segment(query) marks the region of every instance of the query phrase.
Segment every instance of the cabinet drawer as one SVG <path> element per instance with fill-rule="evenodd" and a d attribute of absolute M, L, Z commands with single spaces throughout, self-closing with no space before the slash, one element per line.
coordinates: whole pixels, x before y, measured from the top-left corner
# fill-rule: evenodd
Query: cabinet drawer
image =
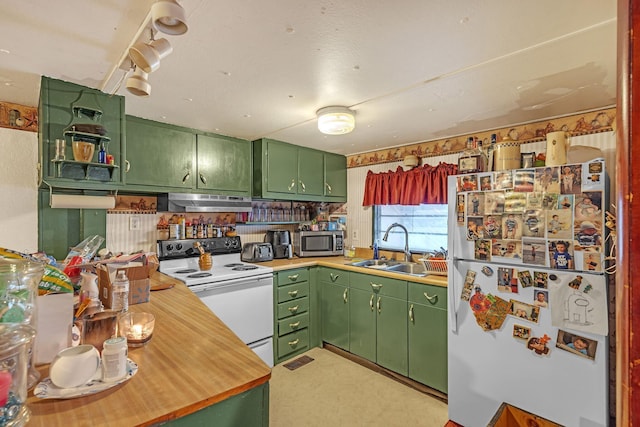
<path fill-rule="evenodd" d="M 410 282 L 408 284 L 408 299 L 410 303 L 414 303 L 446 309 L 447 307 L 447 287 L 442 287 Z"/>
<path fill-rule="evenodd" d="M 306 297 L 278 304 L 278 319 L 281 319 L 297 315 L 303 313 L 307 312 L 309 308 L 309 299 Z"/>
<path fill-rule="evenodd" d="M 308 281 L 309 277 L 309 272 L 308 268 L 303 268 L 301 269 L 295 269 L 282 271 L 278 272 L 278 286 L 280 286 L 294 283 Z"/>
<path fill-rule="evenodd" d="M 336 269 L 332 268 L 322 267 L 319 270 L 319 275 L 318 280 L 320 281 L 343 285 L 348 286 L 349 282 L 349 272 L 345 270 Z"/>
<path fill-rule="evenodd" d="M 368 292 L 375 291 L 380 295 L 389 296 L 406 300 L 407 296 L 407 282 L 401 280 L 372 275 L 350 272 L 350 287 Z"/>
<path fill-rule="evenodd" d="M 292 332 L 301 330 L 309 326 L 309 313 L 304 313 L 299 315 L 298 315 L 281 320 L 278 321 L 278 336 L 282 336 L 288 334 Z"/>
<path fill-rule="evenodd" d="M 306 328 L 278 338 L 278 353 L 279 359 L 288 354 L 308 347 L 309 340 L 308 329 Z"/>
<path fill-rule="evenodd" d="M 303 282 L 284 286 L 278 287 L 277 291 L 278 295 L 278 302 L 280 303 L 308 296 L 309 294 L 309 282 Z"/>

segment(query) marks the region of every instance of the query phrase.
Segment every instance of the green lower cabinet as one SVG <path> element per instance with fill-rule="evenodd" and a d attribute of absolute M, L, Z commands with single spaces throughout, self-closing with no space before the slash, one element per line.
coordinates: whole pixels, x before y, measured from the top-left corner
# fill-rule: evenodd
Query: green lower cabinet
<path fill-rule="evenodd" d="M 207 427 L 211 426 L 222 427 L 234 427 L 238 426 L 255 427 L 268 427 L 269 423 L 269 383 L 266 383 L 210 406 L 187 416 L 161 424 L 173 427 Z"/>
<path fill-rule="evenodd" d="M 376 296 L 373 292 L 367 292 L 351 288 L 349 302 L 349 344 L 350 352 L 365 358 L 376 363 L 376 312 L 375 310 Z"/>
<path fill-rule="evenodd" d="M 377 321 L 376 360 L 378 364 L 388 369 L 406 376 L 408 375 L 408 364 L 407 351 L 408 347 L 406 305 L 406 300 L 402 300 L 389 297 L 378 297 L 377 306 Z"/>
<path fill-rule="evenodd" d="M 320 310 L 321 332 L 322 341 L 326 342 L 347 351 L 350 351 L 349 338 L 349 300 L 350 298 L 348 286 L 324 281 L 319 281 L 320 293 Z"/>
<path fill-rule="evenodd" d="M 447 393 L 448 376 L 447 359 L 447 324 L 446 297 L 446 288 L 441 288 L 425 285 L 409 283 L 409 300 L 408 304 L 409 318 L 408 342 L 409 358 L 409 377 L 434 389 Z"/>

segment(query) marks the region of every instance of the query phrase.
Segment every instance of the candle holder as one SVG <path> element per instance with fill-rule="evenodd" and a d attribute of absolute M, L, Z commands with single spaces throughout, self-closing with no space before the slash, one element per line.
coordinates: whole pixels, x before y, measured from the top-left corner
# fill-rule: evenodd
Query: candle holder
<path fill-rule="evenodd" d="M 128 347 L 139 347 L 143 346 L 151 339 L 155 323 L 155 318 L 152 313 L 138 312 L 128 312 L 120 317 L 118 324 L 119 335 L 127 338 Z"/>

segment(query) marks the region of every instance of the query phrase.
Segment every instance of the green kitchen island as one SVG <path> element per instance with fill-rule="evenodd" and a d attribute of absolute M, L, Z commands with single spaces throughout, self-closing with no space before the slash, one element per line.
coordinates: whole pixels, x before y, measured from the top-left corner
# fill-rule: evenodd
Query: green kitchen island
<path fill-rule="evenodd" d="M 31 413 L 30 426 L 54 427 L 59 426 L 147 426 L 154 425 L 185 426 L 268 426 L 269 390 L 270 368 L 256 355 L 181 282 L 157 272 L 151 278 L 151 289 L 174 285 L 168 289 L 152 291 L 149 302 L 130 306 L 130 311 L 151 312 L 156 318 L 153 336 L 145 347 L 129 348 L 129 356 L 138 366 L 138 372 L 127 381 L 103 392 L 67 400 L 38 399 L 30 391 L 27 403 Z M 48 364 L 38 367 L 42 378 L 48 377 Z"/>

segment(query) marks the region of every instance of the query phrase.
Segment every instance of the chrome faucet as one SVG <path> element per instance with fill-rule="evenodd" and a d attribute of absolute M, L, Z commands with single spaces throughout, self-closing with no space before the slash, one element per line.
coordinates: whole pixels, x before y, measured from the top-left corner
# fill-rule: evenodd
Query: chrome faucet
<path fill-rule="evenodd" d="M 411 262 L 411 254 L 409 250 L 408 239 L 408 232 L 406 228 L 406 227 L 401 224 L 397 223 L 392 223 L 387 229 L 384 235 L 383 240 L 383 241 L 387 241 L 390 230 L 395 227 L 399 227 L 403 229 L 405 234 L 405 249 L 404 247 L 405 261 L 407 262 Z"/>

